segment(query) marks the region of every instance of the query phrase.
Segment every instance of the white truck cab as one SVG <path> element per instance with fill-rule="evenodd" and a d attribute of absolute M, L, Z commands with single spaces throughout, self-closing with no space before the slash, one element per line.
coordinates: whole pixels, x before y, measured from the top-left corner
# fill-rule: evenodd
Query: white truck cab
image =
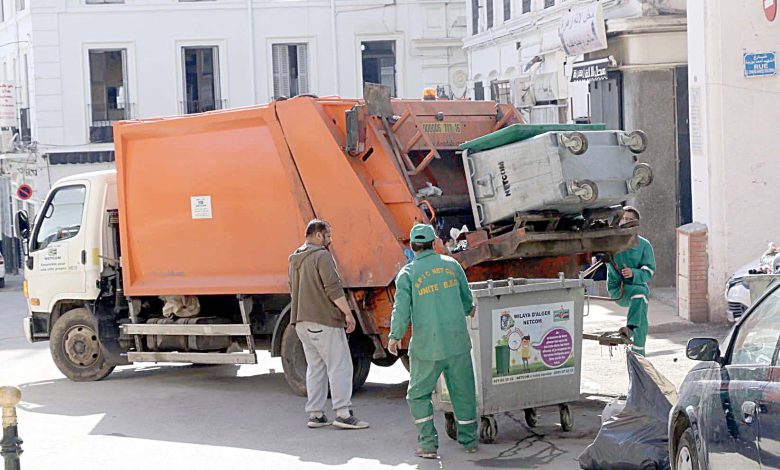
<path fill-rule="evenodd" d="M 84 308 L 85 302 L 94 302 L 100 293 L 100 281 L 105 259 L 114 259 L 113 247 L 109 240 L 107 218 L 109 209 L 117 209 L 116 172 L 112 170 L 78 175 L 62 179 L 53 186 L 42 209 L 32 227 L 28 229 L 29 245 L 25 273 L 25 292 L 31 316 L 26 320 L 25 328 L 29 341 L 41 341 L 49 339 L 52 326 L 58 318 L 73 309 Z"/>

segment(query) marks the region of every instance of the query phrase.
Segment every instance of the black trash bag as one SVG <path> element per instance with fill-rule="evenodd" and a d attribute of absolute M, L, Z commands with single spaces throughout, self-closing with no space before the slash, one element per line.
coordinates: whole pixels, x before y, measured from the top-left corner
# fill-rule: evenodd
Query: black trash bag
<path fill-rule="evenodd" d="M 580 468 L 586 470 L 670 470 L 667 424 L 669 412 L 677 399 L 676 387 L 659 373 L 646 358 L 627 351 L 627 361 L 629 377 L 629 388 L 624 409 L 603 423 L 594 441 L 579 457 Z"/>

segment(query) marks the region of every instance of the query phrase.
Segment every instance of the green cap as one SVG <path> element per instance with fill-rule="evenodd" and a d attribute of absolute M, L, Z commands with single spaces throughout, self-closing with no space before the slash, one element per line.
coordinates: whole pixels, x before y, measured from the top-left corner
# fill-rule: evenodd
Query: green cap
<path fill-rule="evenodd" d="M 425 224 L 417 224 L 411 229 L 410 236 L 410 241 L 413 243 L 424 243 L 431 242 L 435 240 L 436 236 L 434 229 L 431 225 Z"/>

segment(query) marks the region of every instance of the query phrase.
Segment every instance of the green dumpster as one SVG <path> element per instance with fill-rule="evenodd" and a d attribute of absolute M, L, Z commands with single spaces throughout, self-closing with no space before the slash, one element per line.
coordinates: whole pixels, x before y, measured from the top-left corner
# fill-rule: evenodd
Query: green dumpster
<path fill-rule="evenodd" d="M 468 150 L 471 152 L 476 152 L 495 148 L 512 143 L 528 139 L 547 132 L 558 131 L 598 131 L 607 129 L 605 124 L 514 124 L 494 132 L 466 142 L 460 145 L 460 150 Z"/>

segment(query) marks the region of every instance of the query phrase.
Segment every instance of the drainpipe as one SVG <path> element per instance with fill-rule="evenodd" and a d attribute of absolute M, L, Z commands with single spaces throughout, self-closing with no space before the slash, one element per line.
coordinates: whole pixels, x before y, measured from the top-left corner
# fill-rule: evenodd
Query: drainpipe
<path fill-rule="evenodd" d="M 256 71 L 255 39 L 255 30 L 253 10 L 253 0 L 247 0 L 247 9 L 250 33 L 250 43 L 249 47 L 250 51 L 251 76 L 251 87 L 253 103 L 251 104 L 257 104 L 259 100 L 257 94 Z"/>
<path fill-rule="evenodd" d="M 336 25 L 337 16 L 335 0 L 330 0 L 331 17 L 332 35 L 332 53 L 334 64 L 333 70 L 335 83 L 334 84 L 335 89 L 334 94 L 339 96 L 339 71 L 338 48 L 338 43 Z"/>

